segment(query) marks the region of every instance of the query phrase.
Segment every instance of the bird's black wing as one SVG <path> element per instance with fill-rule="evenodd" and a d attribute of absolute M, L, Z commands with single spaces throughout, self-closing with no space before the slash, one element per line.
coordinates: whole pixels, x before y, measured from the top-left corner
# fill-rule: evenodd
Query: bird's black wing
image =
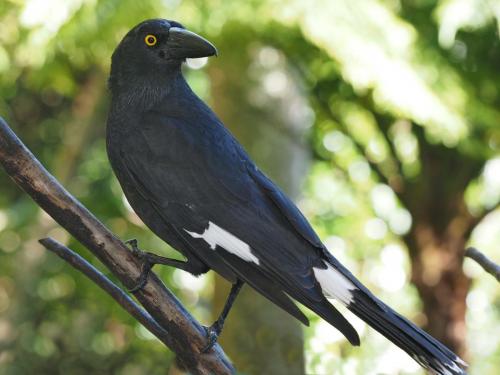
<path fill-rule="evenodd" d="M 349 323 L 326 299 L 314 275 L 313 267 L 325 267 L 318 249 L 321 242 L 297 208 L 256 168 L 241 147 L 221 124 L 212 122 L 212 128 L 201 128 L 177 119 L 152 113 L 144 118 L 144 125 L 122 145 L 124 164 L 137 181 L 163 220 L 176 228 L 197 252 L 198 256 L 216 271 L 220 259 L 241 279 L 302 321 L 308 321 L 286 296 L 290 296 L 307 306 L 339 329 L 353 344 L 359 344 L 358 335 Z M 217 228 L 216 234 L 223 233 L 229 241 L 237 241 L 237 245 L 246 244 L 250 249 L 245 256 L 230 251 L 218 242 L 212 247 L 202 236 L 211 228 Z M 139 158 L 130 156 L 139 152 L 144 156 Z M 134 147 L 136 152 L 126 152 Z"/>
<path fill-rule="evenodd" d="M 273 182 L 252 163 L 247 159 L 245 163 L 249 174 L 253 180 L 264 192 L 275 205 L 280 212 L 286 219 L 291 226 L 295 229 L 297 233 L 313 246 L 320 249 L 324 249 L 324 246 L 319 238 L 312 228 L 307 220 L 296 206 Z"/>
<path fill-rule="evenodd" d="M 220 266 L 227 267 L 239 278 L 253 287 L 286 311 L 306 323 L 307 319 L 290 300 L 288 295 L 308 307 L 342 332 L 351 343 L 359 345 L 359 338 L 353 327 L 325 298 L 324 294 L 335 297 L 345 304 L 349 309 L 409 354 L 424 367 L 438 374 L 464 374 L 462 361 L 443 345 L 379 300 L 328 252 L 301 213 L 279 188 L 257 169 L 238 143 L 217 120 L 203 122 L 204 126 L 195 128 L 193 123 L 160 116 L 151 120 L 156 130 L 150 132 L 147 118 L 144 126 L 134 138 L 135 144 L 143 148 L 144 158 L 130 158 L 125 151 L 123 158 L 129 171 L 137 176 L 152 204 L 164 221 L 177 229 L 189 245 L 208 266 L 222 274 Z M 224 229 L 224 241 L 218 242 L 214 235 L 220 235 Z"/>
<path fill-rule="evenodd" d="M 319 251 L 321 259 L 326 261 L 334 271 L 340 273 L 354 288 L 350 290 L 351 296 L 346 306 L 353 312 L 409 354 L 414 359 L 424 367 L 438 374 L 466 374 L 462 367 L 466 364 L 445 346 L 385 304 L 376 297 L 339 262 L 324 246 L 306 219 L 291 200 L 264 174 L 255 167 L 238 144 L 234 146 L 240 149 L 240 153 L 247 166 L 247 171 L 257 186 L 261 188 L 268 200 L 274 203 L 274 207 L 294 231 L 296 235 L 301 237 L 311 246 L 305 246 L 301 249 L 314 249 Z M 341 280 L 339 278 L 335 278 L 336 283 Z M 339 327 L 337 322 L 334 326 Z"/>

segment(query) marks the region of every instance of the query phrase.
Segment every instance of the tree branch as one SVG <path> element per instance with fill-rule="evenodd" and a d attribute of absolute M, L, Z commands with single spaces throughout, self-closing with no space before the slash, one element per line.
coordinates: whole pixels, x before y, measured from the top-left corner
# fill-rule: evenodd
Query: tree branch
<path fill-rule="evenodd" d="M 167 346 L 171 346 L 171 339 L 167 332 L 143 309 L 139 306 L 120 288 L 116 285 L 90 263 L 78 254 L 52 238 L 45 238 L 38 240 L 46 249 L 54 253 L 85 275 L 107 293 L 131 315 Z"/>
<path fill-rule="evenodd" d="M 468 257 L 476 261 L 484 270 L 492 275 L 500 282 L 500 266 L 495 263 L 489 259 L 482 253 L 478 250 L 470 246 L 465 252 L 465 257 Z"/>
<path fill-rule="evenodd" d="M 98 220 L 78 201 L 63 188 L 60 184 L 40 163 L 24 145 L 0 116 L 0 162 L 13 180 L 43 209 L 80 242 L 90 250 L 127 288 L 131 288 L 139 277 L 141 270 L 140 263 L 126 246 Z M 195 374 L 234 374 L 234 369 L 220 347 L 216 345 L 208 354 L 200 353 L 206 342 L 205 330 L 185 309 L 177 299 L 158 278 L 152 271 L 144 288 L 134 293 L 136 297 L 150 315 L 170 335 L 169 348 L 176 353 L 179 366 Z"/>

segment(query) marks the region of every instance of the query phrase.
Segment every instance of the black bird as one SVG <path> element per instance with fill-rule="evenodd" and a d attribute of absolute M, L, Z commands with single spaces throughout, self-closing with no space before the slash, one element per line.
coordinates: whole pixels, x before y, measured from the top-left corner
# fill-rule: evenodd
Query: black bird
<path fill-rule="evenodd" d="M 213 345 L 222 328 L 226 316 L 242 285 L 246 283 L 306 325 L 309 319 L 295 306 L 294 300 L 306 306 L 335 327 L 354 345 L 360 345 L 358 334 L 351 325 L 326 298 L 334 298 L 406 352 L 428 371 L 438 374 L 464 374 L 465 363 L 442 344 L 380 301 L 329 252 L 296 206 L 253 162 L 242 147 L 206 104 L 192 92 L 182 75 L 181 66 L 185 59 L 216 55 L 217 51 L 211 43 L 186 29 L 175 21 L 156 19 L 142 22 L 127 33 L 113 53 L 109 83 L 112 96 L 111 106 L 107 124 L 107 150 L 111 164 L 129 202 L 138 215 L 153 232 L 184 255 L 187 261 L 172 260 L 136 250 L 144 261 L 144 270 L 138 289 L 144 284 L 148 270 L 154 264 L 167 264 L 199 276 L 212 269 L 234 284 L 221 316 L 208 330 L 208 349 Z"/>

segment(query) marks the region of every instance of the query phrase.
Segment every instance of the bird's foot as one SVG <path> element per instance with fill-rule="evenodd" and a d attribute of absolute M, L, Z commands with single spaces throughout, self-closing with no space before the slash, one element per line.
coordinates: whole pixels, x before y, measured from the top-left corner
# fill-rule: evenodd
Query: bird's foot
<path fill-rule="evenodd" d="M 139 257 L 140 257 L 141 252 L 142 254 L 144 253 L 143 251 L 139 249 L 137 239 L 133 238 L 134 239 L 131 239 L 124 241 L 125 244 L 130 246 L 130 250 L 131 249 L 133 254 Z"/>
<path fill-rule="evenodd" d="M 232 286 L 224 307 L 223 310 L 216 321 L 209 327 L 204 327 L 206 332 L 207 339 L 207 343 L 202 350 L 202 354 L 208 352 L 216 343 L 218 338 L 222 331 L 225 321 L 230 310 L 233 304 L 243 285 L 242 281 L 238 279 Z"/>
<path fill-rule="evenodd" d="M 217 321 L 209 327 L 204 327 L 204 328 L 206 332 L 207 342 L 206 344 L 201 350 L 202 353 L 207 353 L 217 342 L 219 336 L 221 332 L 222 328 L 219 322 L 220 321 Z"/>
<path fill-rule="evenodd" d="M 136 283 L 132 288 L 128 289 L 129 293 L 133 293 L 142 289 L 146 285 L 149 272 L 155 263 L 151 259 L 150 253 L 145 252 L 139 249 L 138 245 L 138 241 L 135 239 L 131 239 L 126 241 L 125 240 L 125 244 L 129 245 L 131 249 L 134 256 L 141 261 L 141 272 L 138 279 Z"/>

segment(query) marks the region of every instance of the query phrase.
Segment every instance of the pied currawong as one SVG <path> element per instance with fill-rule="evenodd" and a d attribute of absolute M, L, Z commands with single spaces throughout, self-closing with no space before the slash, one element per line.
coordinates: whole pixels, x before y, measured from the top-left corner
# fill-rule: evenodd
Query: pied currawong
<path fill-rule="evenodd" d="M 153 264 L 167 264 L 199 276 L 212 269 L 234 284 L 222 315 L 207 331 L 207 351 L 211 347 L 222 329 L 224 320 L 242 285 L 247 284 L 305 324 L 309 321 L 293 301 L 303 304 L 335 327 L 354 345 L 360 345 L 359 336 L 352 326 L 327 299 L 334 298 L 403 350 L 427 370 L 436 374 L 464 374 L 465 363 L 442 344 L 379 300 L 329 252 L 296 206 L 253 162 L 242 147 L 207 105 L 193 93 L 182 75 L 181 66 L 185 59 L 216 55 L 217 51 L 211 43 L 174 21 L 155 19 L 142 22 L 127 33 L 113 53 L 109 83 L 112 99 L 107 125 L 107 150 L 112 167 L 131 206 L 148 227 L 163 240 L 182 253 L 186 261 L 173 260 L 135 249 L 143 261 L 144 271 L 136 289 L 142 287 L 147 279 L 147 272 Z"/>

